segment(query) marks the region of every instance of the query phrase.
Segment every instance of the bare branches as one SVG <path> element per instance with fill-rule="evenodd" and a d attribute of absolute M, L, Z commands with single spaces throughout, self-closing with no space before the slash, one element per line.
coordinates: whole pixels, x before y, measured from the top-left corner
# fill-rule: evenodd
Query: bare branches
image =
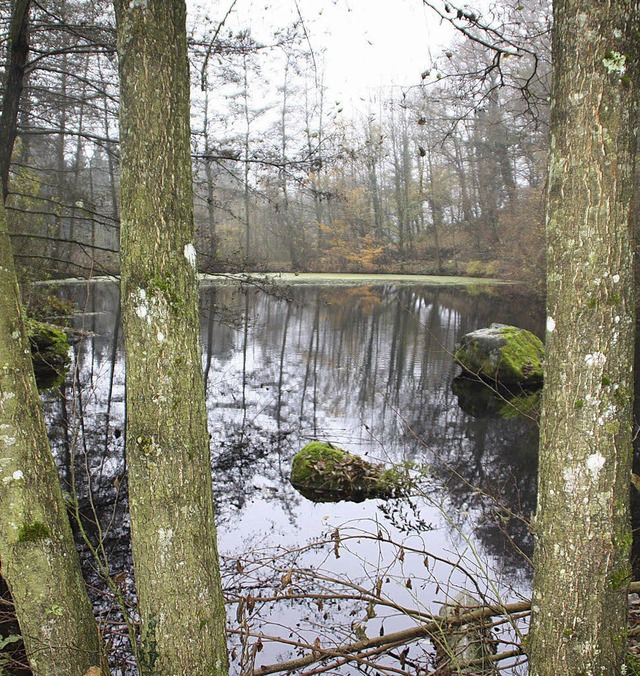
<path fill-rule="evenodd" d="M 467 52 L 475 50 L 484 55 L 479 69 L 464 63 L 454 50 L 447 50 L 441 64 L 443 72 L 439 72 L 438 77 L 456 77 L 463 81 L 475 81 L 481 83 L 484 90 L 507 87 L 517 89 L 533 116 L 538 114 L 536 109 L 542 100 L 546 102 L 546 92 L 540 92 L 540 86 L 548 77 L 548 60 L 550 32 L 550 8 L 545 0 L 541 0 L 532 8 L 507 4 L 497 9 L 493 8 L 489 17 L 466 6 L 461 7 L 444 0 L 423 0 L 423 4 L 428 7 L 453 28 L 463 37 L 460 48 Z"/>
<path fill-rule="evenodd" d="M 307 674 L 326 673 L 348 663 L 371 667 L 381 673 L 413 674 L 417 664 L 436 663 L 436 646 L 446 644 L 446 634 L 459 625 L 478 623 L 488 630 L 498 630 L 504 639 L 502 653 L 513 657 L 520 644 L 514 625 L 527 617 L 529 605 L 527 600 L 498 601 L 483 590 L 488 572 L 480 573 L 472 560 L 452 553 L 448 556 L 429 550 L 423 538 L 398 539 L 375 519 L 350 522 L 334 529 L 324 539 L 293 550 L 277 549 L 256 550 L 226 564 L 227 596 L 237 603 L 238 636 L 246 662 L 241 673 L 267 674 L 310 668 Z M 462 607 L 450 621 L 438 616 L 429 607 L 432 593 L 445 595 L 445 600 L 434 600 L 437 605 L 455 603 L 453 597 L 461 587 L 472 589 L 478 605 Z M 297 654 L 259 665 L 256 655 L 264 650 L 273 655 L 280 645 L 296 649 Z M 289 618 L 290 608 L 299 609 L 302 620 L 294 625 Z M 362 578 L 354 574 L 354 559 L 359 560 L 363 570 Z M 331 629 L 323 620 L 332 617 Z M 385 624 L 395 630 L 385 631 Z M 487 621 L 495 616 L 496 622 Z"/>
<path fill-rule="evenodd" d="M 223 18 L 219 23 L 214 33 L 209 42 L 200 71 L 201 73 L 201 87 L 204 92 L 206 86 L 207 74 L 206 76 L 209 60 L 211 55 L 217 42 L 220 32 L 234 8 L 238 0 L 232 0 Z"/>
<path fill-rule="evenodd" d="M 296 670 L 331 657 L 339 657 L 347 659 L 355 659 L 368 656 L 371 649 L 397 647 L 424 638 L 441 638 L 449 630 L 454 627 L 466 624 L 472 624 L 480 620 L 497 616 L 512 614 L 519 614 L 530 610 L 530 602 L 525 601 L 504 605 L 492 605 L 465 612 L 446 620 L 438 619 L 407 629 L 377 637 L 364 639 L 351 644 L 332 649 L 323 649 L 315 645 L 310 655 L 286 662 L 259 667 L 255 672 L 260 676 L 273 673 Z"/>
<path fill-rule="evenodd" d="M 496 66 L 499 65 L 500 56 L 520 56 L 524 53 L 531 53 L 514 42 L 482 20 L 480 15 L 467 8 L 458 8 L 450 2 L 444 2 L 441 9 L 440 3 L 433 0 L 423 0 L 424 4 L 433 10 L 439 16 L 467 38 L 480 45 L 496 53 L 497 57 Z"/>
<path fill-rule="evenodd" d="M 468 39 L 500 55 L 521 57 L 526 54 L 532 56 L 535 52 L 526 43 L 526 39 L 518 40 L 514 37 L 510 36 L 504 26 L 496 27 L 484 19 L 481 13 L 469 9 L 467 5 L 461 8 L 448 1 L 441 3 L 434 0 L 423 0 L 423 3 L 437 13 L 443 20 L 447 22 Z"/>

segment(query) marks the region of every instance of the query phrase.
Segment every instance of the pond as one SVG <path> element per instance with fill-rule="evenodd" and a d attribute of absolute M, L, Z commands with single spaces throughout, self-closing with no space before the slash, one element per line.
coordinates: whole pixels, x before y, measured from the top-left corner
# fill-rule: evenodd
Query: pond
<path fill-rule="evenodd" d="M 234 673 L 252 673 L 261 666 L 307 654 L 313 646 L 324 648 L 406 629 L 437 612 L 462 589 L 485 601 L 506 603 L 529 596 L 531 540 L 526 521 L 535 509 L 537 426 L 534 415 L 505 415 L 500 406 L 474 407 L 452 384 L 459 371 L 452 358 L 456 343 L 463 334 L 494 322 L 514 324 L 542 335 L 543 305 L 509 286 L 430 284 L 427 279 L 404 282 L 374 278 L 297 283 L 275 293 L 261 285 L 204 281 L 201 292 L 203 364 L 206 384 L 219 541 L 227 598 Z M 120 608 L 103 582 L 95 555 L 103 560 L 127 604 L 134 599 L 126 506 L 124 366 L 116 284 L 107 281 L 59 286 L 60 295 L 76 302 L 81 311 L 75 320 L 86 336 L 74 346 L 74 366 L 62 390 L 44 395 L 52 444 L 66 489 L 80 506 L 90 546 L 77 533 L 85 572 L 90 582 L 96 610 L 111 641 L 113 674 L 133 673 L 120 625 Z M 405 468 L 415 481 L 410 496 L 395 499 L 315 504 L 298 494 L 289 482 L 292 456 L 311 440 L 327 441 L 372 461 Z M 373 654 L 348 665 L 330 663 L 329 673 L 374 672 L 383 665 L 413 673 L 436 659 L 431 643 L 423 640 L 379 657 Z M 504 642 L 513 638 L 513 629 L 497 627 L 494 634 Z"/>

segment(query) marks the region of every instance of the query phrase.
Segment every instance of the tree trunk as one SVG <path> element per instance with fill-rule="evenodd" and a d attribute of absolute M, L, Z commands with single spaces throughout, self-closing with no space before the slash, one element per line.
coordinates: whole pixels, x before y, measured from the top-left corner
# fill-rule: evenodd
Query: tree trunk
<path fill-rule="evenodd" d="M 9 31 L 9 40 L 2 106 L 2 112 L 0 116 L 0 179 L 2 183 L 2 200 L 6 199 L 8 193 L 9 173 L 13 148 L 17 133 L 17 123 L 20 101 L 24 84 L 25 68 L 29 50 L 28 30 L 29 22 L 30 0 L 15 0 Z"/>
<path fill-rule="evenodd" d="M 631 538 L 628 503 L 632 447 L 633 352 L 634 326 L 632 211 L 637 93 L 635 87 L 637 38 L 636 3 L 629 0 L 598 1 L 556 0 L 553 48 L 553 88 L 547 213 L 548 283 L 547 355 L 541 432 L 538 507 L 534 529 L 536 538 L 532 625 L 529 648 L 532 676 L 590 674 L 620 674 L 626 647 L 627 592 Z"/>
<path fill-rule="evenodd" d="M 4 203 L 0 200 L 0 472 L 0 555 L 2 559 L 2 571 L 12 595 L 31 667 L 36 676 L 83 675 L 92 666 L 101 666 L 101 645 L 82 575 L 54 461 L 50 451 L 44 420 L 30 357 L 31 352 L 23 325 L 18 286 L 7 227 Z"/>
<path fill-rule="evenodd" d="M 364 155 L 364 160 L 367 172 L 367 189 L 370 197 L 372 216 L 373 214 L 373 229 L 376 236 L 381 239 L 383 235 L 383 222 L 378 175 L 381 150 L 383 140 L 381 132 L 378 126 L 374 124 L 372 116 L 369 116 L 365 130 L 366 151 Z"/>
<path fill-rule="evenodd" d="M 205 89 L 204 94 L 205 98 L 204 107 L 203 133 L 205 146 L 204 149 L 205 158 L 204 162 L 207 190 L 207 209 L 208 221 L 207 226 L 202 238 L 206 245 L 206 254 L 207 260 L 205 272 L 215 271 L 219 269 L 218 252 L 219 244 L 217 230 L 215 207 L 215 177 L 213 167 L 213 160 L 209 157 L 212 153 L 209 125 L 210 99 L 208 85 L 205 78 Z"/>
<path fill-rule="evenodd" d="M 290 210 L 289 187 L 287 177 L 288 170 L 287 166 L 288 156 L 287 117 L 289 113 L 289 79 L 290 57 L 287 56 L 282 87 L 282 104 L 280 122 L 280 141 L 281 161 L 282 165 L 279 171 L 278 181 L 282 196 L 282 204 L 279 215 L 284 226 L 283 230 L 285 235 L 289 256 L 292 271 L 298 271 L 300 267 L 299 243 L 301 238 L 297 228 L 303 228 L 302 219 L 295 218 Z"/>
<path fill-rule="evenodd" d="M 440 236 L 439 238 L 440 229 L 443 223 L 443 210 L 437 192 L 437 187 L 434 171 L 433 156 L 433 152 L 431 148 L 427 151 L 429 173 L 430 190 L 429 203 L 431 209 L 433 230 L 434 236 L 433 241 L 436 257 L 437 273 L 442 274 L 442 266 L 440 246 Z"/>
<path fill-rule="evenodd" d="M 407 214 L 405 196 L 405 192 L 403 188 L 403 182 L 404 174 L 402 162 L 402 139 L 397 135 L 402 132 L 397 128 L 395 117 L 392 110 L 390 133 L 392 143 L 394 187 L 396 206 L 398 252 L 402 262 L 404 260 L 405 252 L 405 235 Z"/>
<path fill-rule="evenodd" d="M 311 105 L 309 99 L 309 87 L 305 87 L 305 131 L 308 157 L 311 161 L 309 176 L 309 183 L 313 199 L 316 241 L 316 248 L 318 252 L 322 251 L 324 245 L 323 240 L 322 225 L 329 225 L 325 221 L 322 194 L 323 190 L 322 168 L 324 141 L 324 100 L 325 88 L 322 81 L 316 81 L 313 91 L 318 98 L 317 107 L 317 131 L 311 131 L 315 126 L 313 116 L 316 106 Z"/>
<path fill-rule="evenodd" d="M 126 362 L 127 449 L 131 526 L 135 574 L 142 625 L 141 673 L 148 674 L 226 674 L 228 667 L 225 640 L 225 611 L 221 588 L 213 510 L 210 457 L 199 336 L 199 321 L 190 152 L 189 83 L 184 0 L 115 0 L 121 85 L 121 237 L 122 299 Z"/>
<path fill-rule="evenodd" d="M 249 182 L 250 170 L 251 118 L 249 107 L 248 78 L 248 70 L 247 55 L 245 54 L 243 58 L 243 110 L 245 125 L 243 156 L 244 160 L 243 173 L 244 237 L 244 259 L 243 266 L 250 269 L 252 264 L 251 262 L 252 254 L 251 245 L 252 241 L 251 224 L 251 213 L 250 186 Z"/>

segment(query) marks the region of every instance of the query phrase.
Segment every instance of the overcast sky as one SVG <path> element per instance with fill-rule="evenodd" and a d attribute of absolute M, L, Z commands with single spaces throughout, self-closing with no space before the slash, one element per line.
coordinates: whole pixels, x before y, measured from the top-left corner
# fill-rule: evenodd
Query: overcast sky
<path fill-rule="evenodd" d="M 421 73 L 431 65 L 432 55 L 436 55 L 451 35 L 451 31 L 441 25 L 438 18 L 419 0 L 298 0 L 297 6 L 303 17 L 313 49 L 320 54 L 325 49 L 325 82 L 331 96 L 347 104 L 351 101 L 357 105 L 360 98 L 366 99 L 382 86 L 396 85 L 405 87 L 419 82 Z M 229 28 L 234 29 L 250 26 L 257 37 L 276 25 L 285 25 L 295 19 L 297 12 L 295 0 L 236 0 L 235 14 L 226 21 Z M 213 17 L 222 17 L 232 0 L 199 0 L 204 5 L 209 5 Z"/>

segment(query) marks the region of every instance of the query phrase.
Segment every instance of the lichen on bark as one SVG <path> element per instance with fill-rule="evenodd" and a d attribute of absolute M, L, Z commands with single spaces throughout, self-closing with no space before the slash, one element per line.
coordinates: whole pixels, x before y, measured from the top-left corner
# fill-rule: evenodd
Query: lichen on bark
<path fill-rule="evenodd" d="M 554 319 L 547 326 L 544 387 L 540 439 L 538 505 L 534 526 L 535 541 L 532 620 L 528 648 L 531 676 L 555 676 L 559 674 L 620 675 L 624 657 L 627 614 L 626 581 L 629 577 L 629 481 L 631 469 L 634 337 L 633 202 L 636 146 L 638 18 L 636 3 L 629 0 L 596 1 L 554 0 L 553 83 L 547 206 L 547 316 Z M 629 56 L 626 84 L 603 60 L 608 50 Z"/>
<path fill-rule="evenodd" d="M 7 229 L 4 205 L 0 202 L 0 472 L 0 552 L 2 571 L 12 595 L 31 667 L 34 673 L 49 676 L 59 675 L 82 676 L 93 666 L 101 665 L 102 647 L 80 569 L 80 565 L 60 487 L 58 473 L 51 453 L 31 361 L 31 352 L 23 321 L 17 281 Z M 59 613 L 52 622 L 51 610 L 56 607 Z"/>

